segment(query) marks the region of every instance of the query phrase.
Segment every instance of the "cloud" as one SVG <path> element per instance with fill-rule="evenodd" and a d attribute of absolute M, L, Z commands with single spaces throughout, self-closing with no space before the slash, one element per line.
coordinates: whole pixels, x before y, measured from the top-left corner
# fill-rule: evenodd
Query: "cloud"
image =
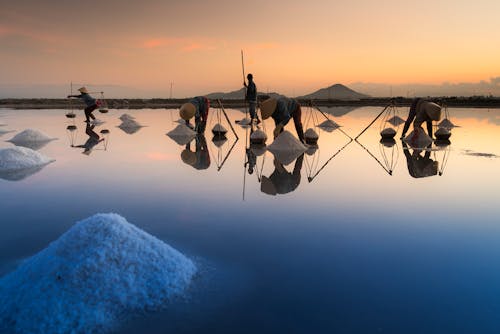
<path fill-rule="evenodd" d="M 141 48 L 146 49 L 152 49 L 173 48 L 176 50 L 185 52 L 202 51 L 209 51 L 217 49 L 217 42 L 210 40 L 198 40 L 186 38 L 175 38 L 162 37 L 158 38 L 151 38 L 144 40 L 141 44 Z"/>

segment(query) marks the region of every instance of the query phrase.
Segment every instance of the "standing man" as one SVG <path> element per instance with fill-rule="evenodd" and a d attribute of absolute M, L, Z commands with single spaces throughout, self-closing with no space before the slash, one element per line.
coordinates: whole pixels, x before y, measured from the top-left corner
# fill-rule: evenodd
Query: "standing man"
<path fill-rule="evenodd" d="M 255 84 L 253 80 L 253 75 L 249 73 L 247 76 L 248 81 L 248 85 L 245 81 L 244 85 L 246 88 L 245 100 L 248 102 L 249 106 L 249 110 L 252 123 L 255 118 L 257 124 L 261 123 L 256 112 L 257 100 L 257 89 Z"/>
<path fill-rule="evenodd" d="M 204 133 L 206 126 L 210 104 L 208 98 L 202 96 L 198 96 L 192 98 L 189 102 L 182 105 L 179 112 L 181 118 L 185 120 L 187 126 L 192 127 L 190 123 L 191 118 L 195 117 L 195 126 L 194 128 L 197 133 L 200 134 Z"/>
<path fill-rule="evenodd" d="M 291 118 L 293 118 L 295 127 L 298 137 L 303 144 L 304 142 L 304 136 L 303 127 L 301 119 L 301 107 L 297 100 L 284 97 L 278 98 L 270 98 L 262 102 L 260 106 L 263 121 L 271 116 L 275 122 L 275 128 L 273 133 L 275 139 L 283 130 L 284 126 L 288 123 Z"/>
<path fill-rule="evenodd" d="M 89 95 L 88 91 L 86 87 L 82 87 L 77 90 L 82 94 L 78 95 L 68 95 L 67 98 L 81 98 L 84 102 L 86 106 L 84 110 L 86 118 L 85 122 L 89 123 L 90 121 L 90 117 L 93 121 L 97 118 L 91 113 L 98 107 L 96 99 Z"/>

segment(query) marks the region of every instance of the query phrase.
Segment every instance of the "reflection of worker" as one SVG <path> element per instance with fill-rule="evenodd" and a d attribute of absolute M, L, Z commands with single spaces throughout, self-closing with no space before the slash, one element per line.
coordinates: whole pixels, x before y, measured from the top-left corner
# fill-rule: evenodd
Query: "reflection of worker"
<path fill-rule="evenodd" d="M 403 152 L 406 158 L 408 170 L 410 175 L 415 178 L 419 178 L 437 175 L 438 171 L 438 162 L 433 160 L 430 158 L 431 152 L 430 150 L 426 150 L 423 156 L 421 154 L 422 150 L 414 149 L 412 154 L 410 154 L 407 144 L 402 140 Z M 428 149 L 430 149 L 431 145 L 429 145 Z"/>
<path fill-rule="evenodd" d="M 90 117 L 93 121 L 97 118 L 91 113 L 98 107 L 96 99 L 89 95 L 88 90 L 87 91 L 86 87 L 82 87 L 77 90 L 82 94 L 78 95 L 69 95 L 66 97 L 71 98 L 81 98 L 85 104 L 86 106 L 84 110 L 86 118 L 85 122 L 89 123 L 90 121 Z"/>
<path fill-rule="evenodd" d="M 433 102 L 430 102 L 420 98 L 415 98 L 410 108 L 409 114 L 404 126 L 401 138 L 404 138 L 408 130 L 411 123 L 413 122 L 414 128 L 420 127 L 426 121 L 428 135 L 432 138 L 433 134 L 432 120 L 438 121 L 441 116 L 441 107 Z"/>
<path fill-rule="evenodd" d="M 274 162 L 275 171 L 268 178 L 264 176 L 262 178 L 261 187 L 261 191 L 269 195 L 284 194 L 292 192 L 299 186 L 301 179 L 301 170 L 303 163 L 304 154 L 301 154 L 296 160 L 293 171 L 292 173 L 288 172 L 283 165 L 275 157 Z"/>
<path fill-rule="evenodd" d="M 194 117 L 195 119 L 195 125 L 194 129 L 199 133 L 204 133 L 206 126 L 210 104 L 208 98 L 201 96 L 193 97 L 189 102 L 182 105 L 179 112 L 181 118 L 185 120 L 187 126 L 192 127 L 190 123 L 190 119 Z"/>
<path fill-rule="evenodd" d="M 82 145 L 78 145 L 76 146 L 72 145 L 72 147 L 79 148 L 84 148 L 83 154 L 90 155 L 90 152 L 91 154 L 93 148 L 99 143 L 105 139 L 103 138 L 101 139 L 97 133 L 92 130 L 95 128 L 95 125 L 90 125 L 88 122 L 86 128 L 86 133 L 89 137 L 87 141 Z"/>
<path fill-rule="evenodd" d="M 246 82 L 243 83 L 246 88 L 245 99 L 248 102 L 249 106 L 249 110 L 252 122 L 253 122 L 254 118 L 259 125 L 260 121 L 256 112 L 257 100 L 257 89 L 255 84 L 253 80 L 253 75 L 249 73 L 247 76 L 248 81 L 248 85 Z"/>
<path fill-rule="evenodd" d="M 270 98 L 262 102 L 260 106 L 261 109 L 262 119 L 273 118 L 275 122 L 275 129 L 273 133 L 275 139 L 283 130 L 284 126 L 288 123 L 291 118 L 293 118 L 296 131 L 301 142 L 304 142 L 304 136 L 303 127 L 301 119 L 301 106 L 296 100 L 284 97 L 278 98 Z"/>
<path fill-rule="evenodd" d="M 189 143 L 187 144 L 185 149 L 182 151 L 181 156 L 182 161 L 196 169 L 200 170 L 207 169 L 210 165 L 210 156 L 206 140 L 204 134 L 200 134 L 196 136 L 195 143 L 195 152 L 191 151 L 191 144 Z"/>
<path fill-rule="evenodd" d="M 246 148 L 247 163 L 246 161 L 245 166 L 245 167 L 248 166 L 248 174 L 253 174 L 254 169 L 256 165 L 257 158 L 255 154 L 252 150 L 251 148 Z"/>

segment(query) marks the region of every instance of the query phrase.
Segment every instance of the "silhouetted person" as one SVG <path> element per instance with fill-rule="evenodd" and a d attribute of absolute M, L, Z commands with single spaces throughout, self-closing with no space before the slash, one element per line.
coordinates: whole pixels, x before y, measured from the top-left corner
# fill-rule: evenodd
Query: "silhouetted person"
<path fill-rule="evenodd" d="M 91 154 L 93 148 L 102 141 L 105 139 L 100 137 L 96 132 L 92 131 L 95 127 L 95 125 L 90 125 L 88 122 L 86 128 L 86 133 L 89 137 L 86 142 L 82 145 L 78 145 L 76 146 L 72 145 L 72 147 L 79 148 L 84 148 L 83 154 L 90 155 L 90 152 Z"/>
<path fill-rule="evenodd" d="M 191 151 L 191 145 L 189 142 L 186 147 L 181 154 L 182 161 L 196 169 L 201 170 L 209 168 L 210 164 L 210 156 L 206 140 L 204 134 L 198 134 L 195 139 L 195 152 Z"/>
<path fill-rule="evenodd" d="M 430 150 L 426 150 L 423 156 L 421 155 L 422 151 L 418 149 L 414 149 L 412 154 L 410 154 L 407 144 L 402 140 L 403 152 L 406 158 L 407 162 L 408 171 L 411 176 L 415 178 L 419 178 L 437 175 L 438 171 L 438 162 L 433 160 L 430 158 L 431 152 Z M 427 148 L 430 149 L 431 145 Z"/>
<path fill-rule="evenodd" d="M 253 75 L 249 73 L 247 76 L 248 81 L 248 85 L 246 82 L 243 83 L 246 88 L 245 100 L 247 101 L 249 106 L 249 110 L 252 122 L 255 119 L 258 125 L 260 122 L 256 111 L 257 101 L 257 89 L 255 84 L 253 80 Z"/>
<path fill-rule="evenodd" d="M 195 119 L 195 125 L 194 130 L 200 134 L 204 133 L 206 126 L 210 104 L 208 98 L 202 96 L 193 97 L 189 102 L 182 105 L 179 112 L 181 118 L 185 120 L 187 126 L 193 128 L 190 123 L 190 119 L 194 117 Z"/>
<path fill-rule="evenodd" d="M 275 169 L 272 174 L 268 178 L 264 176 L 262 178 L 261 187 L 261 191 L 269 195 L 284 194 L 292 192 L 299 186 L 301 179 L 301 170 L 303 163 L 304 153 L 296 159 L 294 167 L 293 172 L 288 172 L 283 165 L 275 157 L 274 161 L 274 165 Z"/>
<path fill-rule="evenodd" d="M 66 97 L 71 98 L 81 98 L 85 104 L 86 106 L 84 110 L 86 118 L 85 122 L 89 123 L 90 121 L 90 117 L 93 121 L 97 118 L 91 113 L 98 108 L 97 102 L 96 99 L 89 95 L 88 91 L 86 87 L 82 87 L 77 90 L 82 94 L 78 95 L 69 95 Z"/>
<path fill-rule="evenodd" d="M 301 107 L 297 100 L 284 97 L 278 98 L 270 98 L 260 103 L 260 107 L 263 121 L 271 116 L 275 123 L 275 128 L 273 132 L 275 138 L 281 133 L 291 118 L 293 118 L 295 127 L 298 137 L 301 142 L 304 142 L 304 136 L 303 127 L 301 119 Z"/>
<path fill-rule="evenodd" d="M 416 98 L 412 103 L 407 120 L 406 120 L 401 137 L 404 138 L 409 128 L 412 121 L 415 129 L 419 127 L 425 122 L 427 126 L 428 135 L 432 138 L 433 134 L 433 127 L 432 120 L 439 120 L 441 116 L 441 107 L 433 102 L 430 102 L 420 98 Z"/>
<path fill-rule="evenodd" d="M 246 153 L 247 159 L 246 166 L 248 166 L 248 174 L 253 174 L 256 164 L 257 158 L 255 154 L 252 150 L 251 148 L 246 148 Z"/>

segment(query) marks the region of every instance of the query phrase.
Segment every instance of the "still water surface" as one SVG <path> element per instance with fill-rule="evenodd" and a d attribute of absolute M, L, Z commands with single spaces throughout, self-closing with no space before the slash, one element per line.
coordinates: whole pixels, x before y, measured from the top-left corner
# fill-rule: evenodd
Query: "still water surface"
<path fill-rule="evenodd" d="M 227 110 L 239 139 L 230 131 L 227 141 L 220 148 L 213 143 L 210 130 L 217 120 L 212 116 L 206 131 L 206 146 L 209 156 L 192 166 L 181 159 L 184 148 L 165 135 L 176 126 L 176 110 L 112 110 L 107 114 L 97 114 L 105 123 L 93 129 L 98 133 L 105 128 L 111 131 L 90 153 L 76 147 L 88 140 L 82 113 L 74 120 L 65 119 L 63 110 L 0 110 L 1 128 L 16 130 L 1 137 L 0 148 L 13 146 L 5 141 L 21 130 L 35 128 L 57 139 L 38 150 L 57 161 L 19 181 L 0 179 L 0 276 L 10 272 L 24 259 L 47 247 L 77 221 L 99 212 L 117 212 L 140 228 L 164 241 L 197 261 L 201 270 L 188 299 L 161 312 L 131 318 L 123 323 L 120 333 L 212 332 L 228 333 L 500 333 L 500 202 L 498 198 L 500 157 L 500 111 L 484 109 L 450 109 L 451 121 L 460 126 L 452 130 L 451 145 L 425 153 L 404 150 L 399 139 L 392 148 L 379 144 L 380 124 L 376 123 L 356 141 L 349 140 L 362 131 L 382 109 L 374 107 L 364 107 L 353 110 L 333 109 L 327 110 L 345 133 L 320 131 L 319 149 L 285 166 L 274 160 L 271 153 L 256 155 L 253 173 L 249 174 L 246 148 L 249 131 L 235 124 L 234 120 L 244 118 L 239 110 Z M 120 115 L 127 112 L 145 126 L 130 134 L 118 128 Z M 307 117 L 311 111 L 304 108 L 305 128 L 314 126 L 314 117 Z M 266 121 L 265 130 L 272 136 L 272 124 Z M 402 107 L 400 117 L 406 118 L 407 109 Z M 66 130 L 69 125 L 76 125 L 76 131 Z M 286 127 L 295 134 L 292 122 Z M 190 148 L 195 151 L 197 143 L 193 141 Z"/>

